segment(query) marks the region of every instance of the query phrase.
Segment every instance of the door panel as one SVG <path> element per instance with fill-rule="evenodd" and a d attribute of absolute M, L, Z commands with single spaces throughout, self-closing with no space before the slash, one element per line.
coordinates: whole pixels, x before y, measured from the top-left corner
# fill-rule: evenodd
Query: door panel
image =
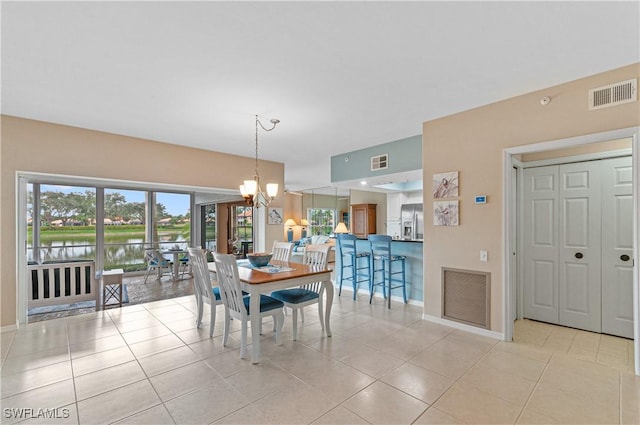
<path fill-rule="evenodd" d="M 602 300 L 602 332 L 629 338 L 633 338 L 633 266 L 632 249 L 633 245 L 632 234 L 633 207 L 632 190 L 632 164 L 631 157 L 602 160 L 603 184 L 603 245 Z"/>
<path fill-rule="evenodd" d="M 528 169 L 524 170 L 524 199 L 523 224 L 524 232 L 523 239 L 524 259 L 523 264 L 524 286 L 524 317 L 551 323 L 558 323 L 558 246 L 557 242 L 558 226 L 558 166 L 551 166 Z"/>
<path fill-rule="evenodd" d="M 550 261 L 541 261 L 533 261 L 533 302 L 535 306 L 552 309 L 556 309 L 556 292 L 554 287 L 555 275 L 555 263 Z"/>
<path fill-rule="evenodd" d="M 601 332 L 601 190 L 600 161 L 559 165 L 559 175 L 561 183 L 559 190 L 559 216 L 561 216 L 559 246 L 559 323 L 564 325 L 596 332 Z"/>

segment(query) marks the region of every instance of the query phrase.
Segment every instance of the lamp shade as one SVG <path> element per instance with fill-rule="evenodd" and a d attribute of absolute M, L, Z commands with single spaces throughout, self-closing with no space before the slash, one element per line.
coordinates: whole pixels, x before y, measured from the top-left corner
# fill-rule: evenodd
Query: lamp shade
<path fill-rule="evenodd" d="M 257 191 L 258 184 L 256 180 L 245 180 L 244 182 L 244 186 L 246 191 L 249 195 L 254 196 L 256 195 Z"/>
<path fill-rule="evenodd" d="M 297 226 L 297 224 L 294 219 L 290 219 L 292 218 L 288 219 L 287 219 L 284 224 L 286 226 Z"/>
<path fill-rule="evenodd" d="M 307 220 L 305 219 L 301 219 L 301 226 L 309 226 L 309 224 Z"/>
<path fill-rule="evenodd" d="M 344 222 L 340 222 L 336 227 L 334 230 L 334 233 L 338 234 L 342 234 L 350 232 L 349 231 Z"/>
<path fill-rule="evenodd" d="M 277 196 L 278 192 L 278 184 L 276 183 L 268 183 L 266 186 L 267 194 L 269 197 L 274 198 Z"/>

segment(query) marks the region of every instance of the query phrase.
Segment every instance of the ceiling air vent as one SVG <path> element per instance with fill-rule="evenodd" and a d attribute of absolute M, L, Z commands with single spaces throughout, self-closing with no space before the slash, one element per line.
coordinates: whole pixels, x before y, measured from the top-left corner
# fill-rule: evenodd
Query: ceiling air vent
<path fill-rule="evenodd" d="M 626 81 L 620 82 L 605 86 L 589 90 L 589 110 L 595 110 L 608 107 L 637 101 L 637 79 L 632 79 Z"/>
<path fill-rule="evenodd" d="M 382 154 L 384 155 L 380 155 L 371 157 L 371 171 L 375 171 L 385 169 L 389 168 L 388 167 L 388 154 Z"/>

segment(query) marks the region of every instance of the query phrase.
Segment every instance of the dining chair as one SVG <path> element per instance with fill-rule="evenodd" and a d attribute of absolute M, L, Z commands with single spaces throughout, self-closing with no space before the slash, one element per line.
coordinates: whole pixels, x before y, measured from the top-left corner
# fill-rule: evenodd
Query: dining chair
<path fill-rule="evenodd" d="M 222 301 L 225 306 L 225 324 L 223 340 L 223 346 L 227 345 L 229 333 L 229 323 L 231 318 L 237 319 L 241 321 L 241 342 L 240 357 L 244 359 L 246 355 L 247 339 L 247 332 L 248 324 L 252 314 L 258 314 L 261 321 L 263 317 L 272 316 L 274 321 L 276 345 L 281 345 L 281 333 L 284 322 L 284 304 L 280 301 L 266 295 L 260 295 L 259 312 L 250 311 L 250 300 L 251 296 L 244 296 L 241 290 L 241 286 L 236 259 L 235 255 L 214 253 L 217 279 L 219 283 Z M 260 329 L 252 329 L 252 332 L 260 332 Z"/>
<path fill-rule="evenodd" d="M 173 277 L 173 263 L 169 260 L 163 257 L 159 250 L 155 249 L 145 249 L 145 260 L 147 264 L 147 269 L 145 274 L 144 283 L 146 283 L 148 278 L 149 274 L 153 271 L 157 272 L 157 279 L 159 282 L 164 274 L 168 274 Z"/>
<path fill-rule="evenodd" d="M 322 282 L 314 282 L 297 288 L 280 290 L 272 292 L 270 296 L 283 302 L 284 306 L 292 309 L 293 331 L 293 340 L 297 340 L 297 315 L 300 309 L 302 321 L 304 321 L 303 309 L 305 306 L 317 303 L 320 322 L 323 332 L 324 330 L 323 307 L 323 301 L 324 287 Z M 329 249 L 331 248 L 328 244 L 306 245 L 303 260 L 303 264 L 311 266 L 315 268 L 326 269 L 327 265 Z"/>
<path fill-rule="evenodd" d="M 202 321 L 204 304 L 209 304 L 210 308 L 210 319 L 209 336 L 212 337 L 214 331 L 216 316 L 216 309 L 217 305 L 222 304 L 222 300 L 219 287 L 212 287 L 211 276 L 207 266 L 206 251 L 198 247 L 189 247 L 188 251 L 192 266 L 194 286 L 197 305 L 197 312 L 196 327 L 200 329 Z"/>
<path fill-rule="evenodd" d="M 272 260 L 288 262 L 290 261 L 293 248 L 294 244 L 293 243 L 274 241 L 272 249 Z"/>
<path fill-rule="evenodd" d="M 191 269 L 190 257 L 188 255 L 184 255 L 180 257 L 179 258 L 179 274 L 178 278 L 183 278 L 186 274 L 192 275 L 193 273 Z"/>

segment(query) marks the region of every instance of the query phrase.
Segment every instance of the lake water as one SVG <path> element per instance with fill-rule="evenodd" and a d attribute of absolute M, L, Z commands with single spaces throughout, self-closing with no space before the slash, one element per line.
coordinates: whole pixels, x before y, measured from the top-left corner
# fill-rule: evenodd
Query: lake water
<path fill-rule="evenodd" d="M 143 270 L 147 267 L 144 258 L 144 250 L 150 246 L 141 238 L 130 238 L 119 236 L 105 236 L 105 269 L 123 268 L 127 271 L 138 270 Z M 95 260 L 95 253 L 96 249 L 95 240 L 73 239 L 75 240 L 52 240 L 41 243 L 40 252 L 40 261 Z M 182 249 L 187 249 L 190 241 L 177 232 L 173 234 L 160 234 L 160 250 L 173 248 L 176 244 Z M 28 246 L 27 255 L 29 261 L 34 261 L 34 251 L 32 246 Z"/>

